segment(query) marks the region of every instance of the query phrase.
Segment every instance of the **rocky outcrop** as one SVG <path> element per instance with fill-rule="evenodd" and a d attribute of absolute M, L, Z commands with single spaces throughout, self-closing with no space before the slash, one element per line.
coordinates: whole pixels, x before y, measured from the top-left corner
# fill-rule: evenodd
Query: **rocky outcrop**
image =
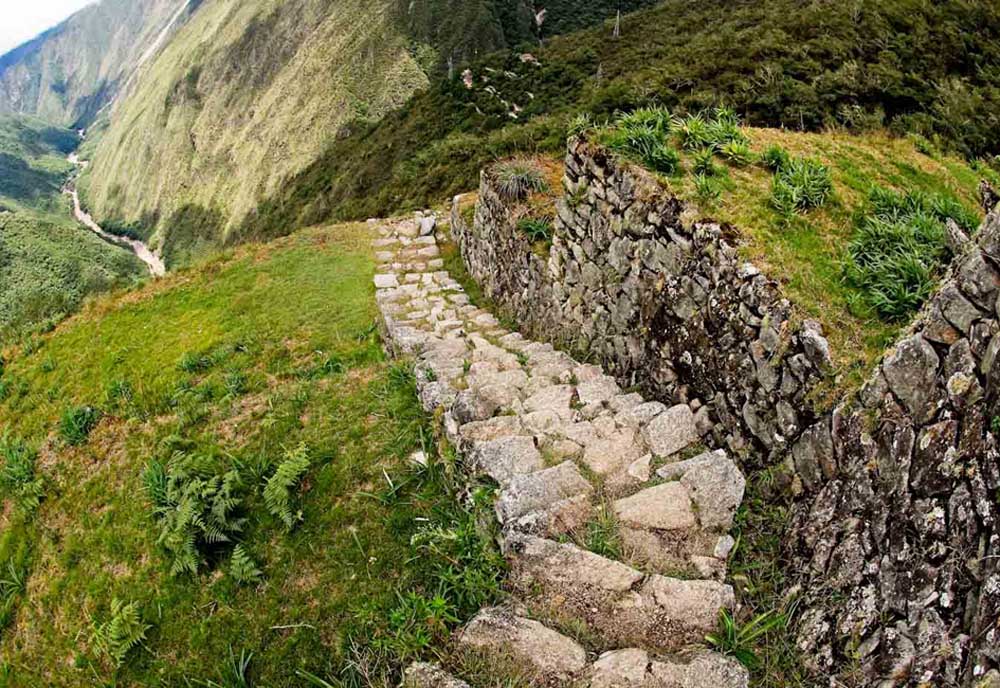
<path fill-rule="evenodd" d="M 734 590 L 723 581 L 733 540 L 728 533 L 743 495 L 744 477 L 723 450 L 684 460 L 699 439 L 694 411 L 687 403 L 668 407 L 624 390 L 598 367 L 503 329 L 494 316 L 471 304 L 460 286 L 443 270 L 434 235 L 423 233 L 419 219 L 382 225 L 375 243 L 380 269 L 374 279 L 386 345 L 394 355 L 414 357 L 418 392 L 425 410 L 435 413 L 469 476 L 489 478 L 498 486 L 495 504 L 504 554 L 510 565 L 508 605 L 481 611 L 455 638 L 458 649 L 510 661 L 527 671 L 538 685 L 653 686 L 692 688 L 711 682 L 714 688 L 747 688 L 747 671 L 734 661 L 703 648 L 704 637 L 717 627 L 720 610 L 735 608 Z M 621 561 L 582 548 L 580 536 L 600 513 L 613 515 L 608 537 L 624 543 Z M 439 667 L 415 664 L 405 676 L 407 686 L 462 686 Z M 587 630 L 588 648 L 558 630 L 570 626 Z M 601 654 L 630 647 L 621 656 Z"/>
<path fill-rule="evenodd" d="M 710 444 L 744 454 L 779 458 L 816 419 L 806 397 L 831 363 L 829 347 L 817 323 L 796 321 L 790 303 L 780 295 L 776 283 L 740 259 L 729 230 L 714 223 L 682 223 L 682 203 L 662 193 L 658 183 L 643 171 L 617 162 L 591 143 L 578 139 L 571 141 L 566 159 L 565 198 L 558 203 L 551 249 L 546 257 L 534 252 L 527 237 L 517 229 L 517 211 L 499 194 L 491 170 L 484 171 L 474 221 L 466 221 L 457 202 L 452 217 L 452 233 L 470 273 L 494 303 L 532 335 L 598 358 L 622 384 L 637 386 L 652 398 L 691 405 L 693 417 L 660 420 L 652 430 L 658 442 L 689 442 L 695 422 Z"/>

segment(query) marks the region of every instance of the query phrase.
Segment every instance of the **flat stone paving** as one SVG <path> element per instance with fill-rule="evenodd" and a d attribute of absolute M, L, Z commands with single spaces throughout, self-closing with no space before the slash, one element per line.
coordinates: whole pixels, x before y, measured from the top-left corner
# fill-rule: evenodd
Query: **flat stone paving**
<path fill-rule="evenodd" d="M 456 637 L 458 645 L 515 659 L 547 685 L 696 688 L 746 688 L 749 679 L 741 664 L 702 647 L 705 634 L 715 629 L 720 609 L 736 605 L 732 588 L 725 583 L 726 560 L 734 542 L 728 533 L 746 484 L 737 466 L 722 452 L 691 452 L 700 440 L 693 410 L 686 405 L 668 407 L 624 390 L 597 366 L 581 363 L 548 344 L 531 341 L 502 327 L 494 315 L 473 305 L 460 285 L 446 271 L 427 215 L 409 219 L 371 223 L 378 235 L 374 242 L 379 267 L 374 280 L 386 347 L 393 355 L 413 358 L 421 404 L 429 412 L 440 411 L 446 435 L 462 456 L 470 477 L 489 477 L 499 485 L 496 509 L 511 570 L 509 604 L 481 611 Z M 587 551 L 572 542 L 600 513 L 614 517 L 623 551 L 621 562 Z M 407 672 L 406 686 L 463 686 L 439 667 L 417 664 Z M 557 630 L 571 621 L 584 624 L 599 647 L 586 648 Z"/>

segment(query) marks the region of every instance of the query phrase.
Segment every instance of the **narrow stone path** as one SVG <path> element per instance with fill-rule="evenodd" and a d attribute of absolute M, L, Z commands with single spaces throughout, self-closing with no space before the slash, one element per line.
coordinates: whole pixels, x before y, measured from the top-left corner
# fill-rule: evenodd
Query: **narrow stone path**
<path fill-rule="evenodd" d="M 483 610 L 457 634 L 456 645 L 515 662 L 531 670 L 540 684 L 603 687 L 746 688 L 748 673 L 738 662 L 704 648 L 704 636 L 716 629 L 720 610 L 735 607 L 734 590 L 725 583 L 726 561 L 734 543 L 728 532 L 743 497 L 745 478 L 723 451 L 702 451 L 694 410 L 687 405 L 669 407 L 625 391 L 599 368 L 504 329 L 492 314 L 471 304 L 463 289 L 443 268 L 431 218 L 378 222 L 376 288 L 386 345 L 394 355 L 413 358 L 421 403 L 428 412 L 440 411 L 448 439 L 456 447 L 470 478 L 489 477 L 499 485 L 495 508 L 511 573 L 507 584 L 512 598 L 502 606 Z M 437 666 L 417 664 L 407 670 L 406 686 L 466 686 Z M 596 527 L 603 535 L 602 555 L 580 545 Z M 586 628 L 587 648 L 561 631 Z"/>

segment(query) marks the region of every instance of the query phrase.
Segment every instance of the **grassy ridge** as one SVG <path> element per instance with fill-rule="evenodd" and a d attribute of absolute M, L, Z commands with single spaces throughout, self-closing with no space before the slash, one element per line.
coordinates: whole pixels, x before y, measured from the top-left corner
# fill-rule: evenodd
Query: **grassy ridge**
<path fill-rule="evenodd" d="M 268 236 L 327 218 L 358 218 L 440 202 L 446 196 L 475 186 L 479 169 L 494 158 L 522 150 L 560 151 L 569 121 L 580 110 L 601 115 L 655 101 L 676 110 L 695 111 L 724 102 L 734 107 L 750 124 L 812 130 L 828 127 L 875 128 L 920 132 L 971 158 L 1000 152 L 995 116 L 1000 85 L 994 65 L 1000 62 L 1000 10 L 986 2 L 927 3 L 920 0 L 849 3 L 745 0 L 741 2 L 671 0 L 625 18 L 621 40 L 612 40 L 610 24 L 549 41 L 544 49 L 534 51 L 541 65 L 523 64 L 516 56 L 496 55 L 473 67 L 476 84 L 470 91 L 457 80 L 440 82 L 376 125 L 355 125 L 353 135 L 333 143 L 320 158 L 259 207 L 243 226 L 245 235 Z M 501 98 L 522 108 L 515 121 Z"/>
<path fill-rule="evenodd" d="M 431 653 L 449 627 L 481 602 L 454 572 L 442 580 L 443 563 L 411 546 L 411 537 L 427 528 L 424 544 L 460 557 L 448 533 L 456 532 L 475 557 L 461 570 L 477 575 L 476 595 L 489 594 L 495 556 L 482 549 L 470 521 L 451 496 L 433 458 L 430 468 L 415 471 L 406 458 L 421 447 L 434 457 L 433 438 L 406 369 L 386 363 L 374 331 L 373 262 L 364 226 L 308 230 L 278 244 L 248 249 L 138 291 L 100 300 L 27 349 L 11 350 L 0 380 L 0 429 L 17 433 L 38 454 L 37 473 L 44 481 L 44 498 L 33 515 L 12 507 L 12 494 L 0 487 L 6 506 L 0 524 L 0 569 L 10 562 L 26 571 L 25 592 L 18 594 L 8 626 L 0 631 L 0 686 L 172 686 L 223 679 L 230 652 L 253 654 L 248 676 L 257 685 L 292 688 L 306 684 L 298 670 L 363 686 L 355 670 L 360 665 L 394 684 L 400 661 Z M 238 566 L 232 541 L 205 549 L 196 574 L 172 575 L 168 543 L 157 543 L 162 528 L 148 466 L 177 462 L 177 454 L 205 457 L 240 476 L 238 515 L 248 520 L 236 539 L 251 563 Z M 110 620 L 115 599 L 133 605 L 146 638 L 126 653 L 120 669 L 102 652 L 92 628 Z M 308 468 L 289 484 L 291 527 L 271 510 L 275 490 L 265 487 L 289 453 L 302 446 Z"/>

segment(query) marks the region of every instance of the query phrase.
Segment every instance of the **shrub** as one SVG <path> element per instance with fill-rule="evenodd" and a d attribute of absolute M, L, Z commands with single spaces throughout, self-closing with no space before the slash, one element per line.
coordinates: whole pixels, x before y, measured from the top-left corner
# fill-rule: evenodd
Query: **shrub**
<path fill-rule="evenodd" d="M 823 206 L 832 192 L 832 176 L 828 167 L 816 159 L 797 158 L 792 160 L 777 171 L 772 186 L 772 205 L 783 214 L 789 214 Z"/>
<path fill-rule="evenodd" d="M 59 435 L 65 443 L 71 446 L 78 446 L 84 444 L 92 431 L 98 423 L 102 414 L 98 409 L 88 406 L 74 407 L 66 410 L 61 417 L 59 428 Z"/>
<path fill-rule="evenodd" d="M 903 194 L 876 186 L 869 193 L 869 209 L 857 218 L 855 233 L 849 248 L 851 259 L 847 269 L 848 280 L 861 291 L 866 302 L 883 318 L 892 321 L 903 321 L 917 311 L 931 294 L 937 277 L 950 255 L 946 239 L 945 221 L 950 218 L 967 229 L 976 224 L 978 218 L 954 199 L 914 192 Z"/>
<path fill-rule="evenodd" d="M 291 530 L 297 522 L 302 520 L 302 512 L 293 512 L 293 493 L 304 475 L 310 469 L 311 461 L 306 445 L 301 445 L 295 449 L 287 452 L 275 472 L 267 481 L 263 493 L 265 505 L 270 513 L 281 520 L 287 529 Z"/>
<path fill-rule="evenodd" d="M 9 497 L 18 508 L 25 513 L 31 513 L 39 506 L 44 494 L 44 479 L 36 476 L 36 466 L 37 454 L 22 441 L 6 433 L 0 437 L 0 493 Z"/>
<path fill-rule="evenodd" d="M 547 187 L 543 172 L 536 162 L 524 159 L 515 159 L 498 163 L 494 168 L 497 181 L 499 194 L 507 201 L 514 202 L 526 199 L 530 194 L 544 191 Z"/>
<path fill-rule="evenodd" d="M 552 230 L 551 221 L 545 218 L 529 218 L 522 218 L 517 224 L 518 229 L 528 237 L 530 241 L 534 243 L 551 241 L 552 235 Z"/>
<path fill-rule="evenodd" d="M 177 452 L 166 465 L 156 461 L 151 462 L 144 473 L 143 480 L 160 528 L 158 542 L 167 552 L 171 560 L 171 575 L 197 572 L 204 558 L 204 550 L 231 542 L 245 527 L 246 519 L 240 515 L 244 509 L 244 492 L 241 477 L 237 469 L 223 471 L 215 457 Z"/>
<path fill-rule="evenodd" d="M 116 668 L 122 665 L 128 653 L 143 642 L 151 626 L 143 622 L 138 604 L 134 602 L 126 603 L 116 598 L 112 601 L 110 618 L 99 624 L 92 619 L 91 624 L 91 642 L 99 656 L 105 658 Z"/>

